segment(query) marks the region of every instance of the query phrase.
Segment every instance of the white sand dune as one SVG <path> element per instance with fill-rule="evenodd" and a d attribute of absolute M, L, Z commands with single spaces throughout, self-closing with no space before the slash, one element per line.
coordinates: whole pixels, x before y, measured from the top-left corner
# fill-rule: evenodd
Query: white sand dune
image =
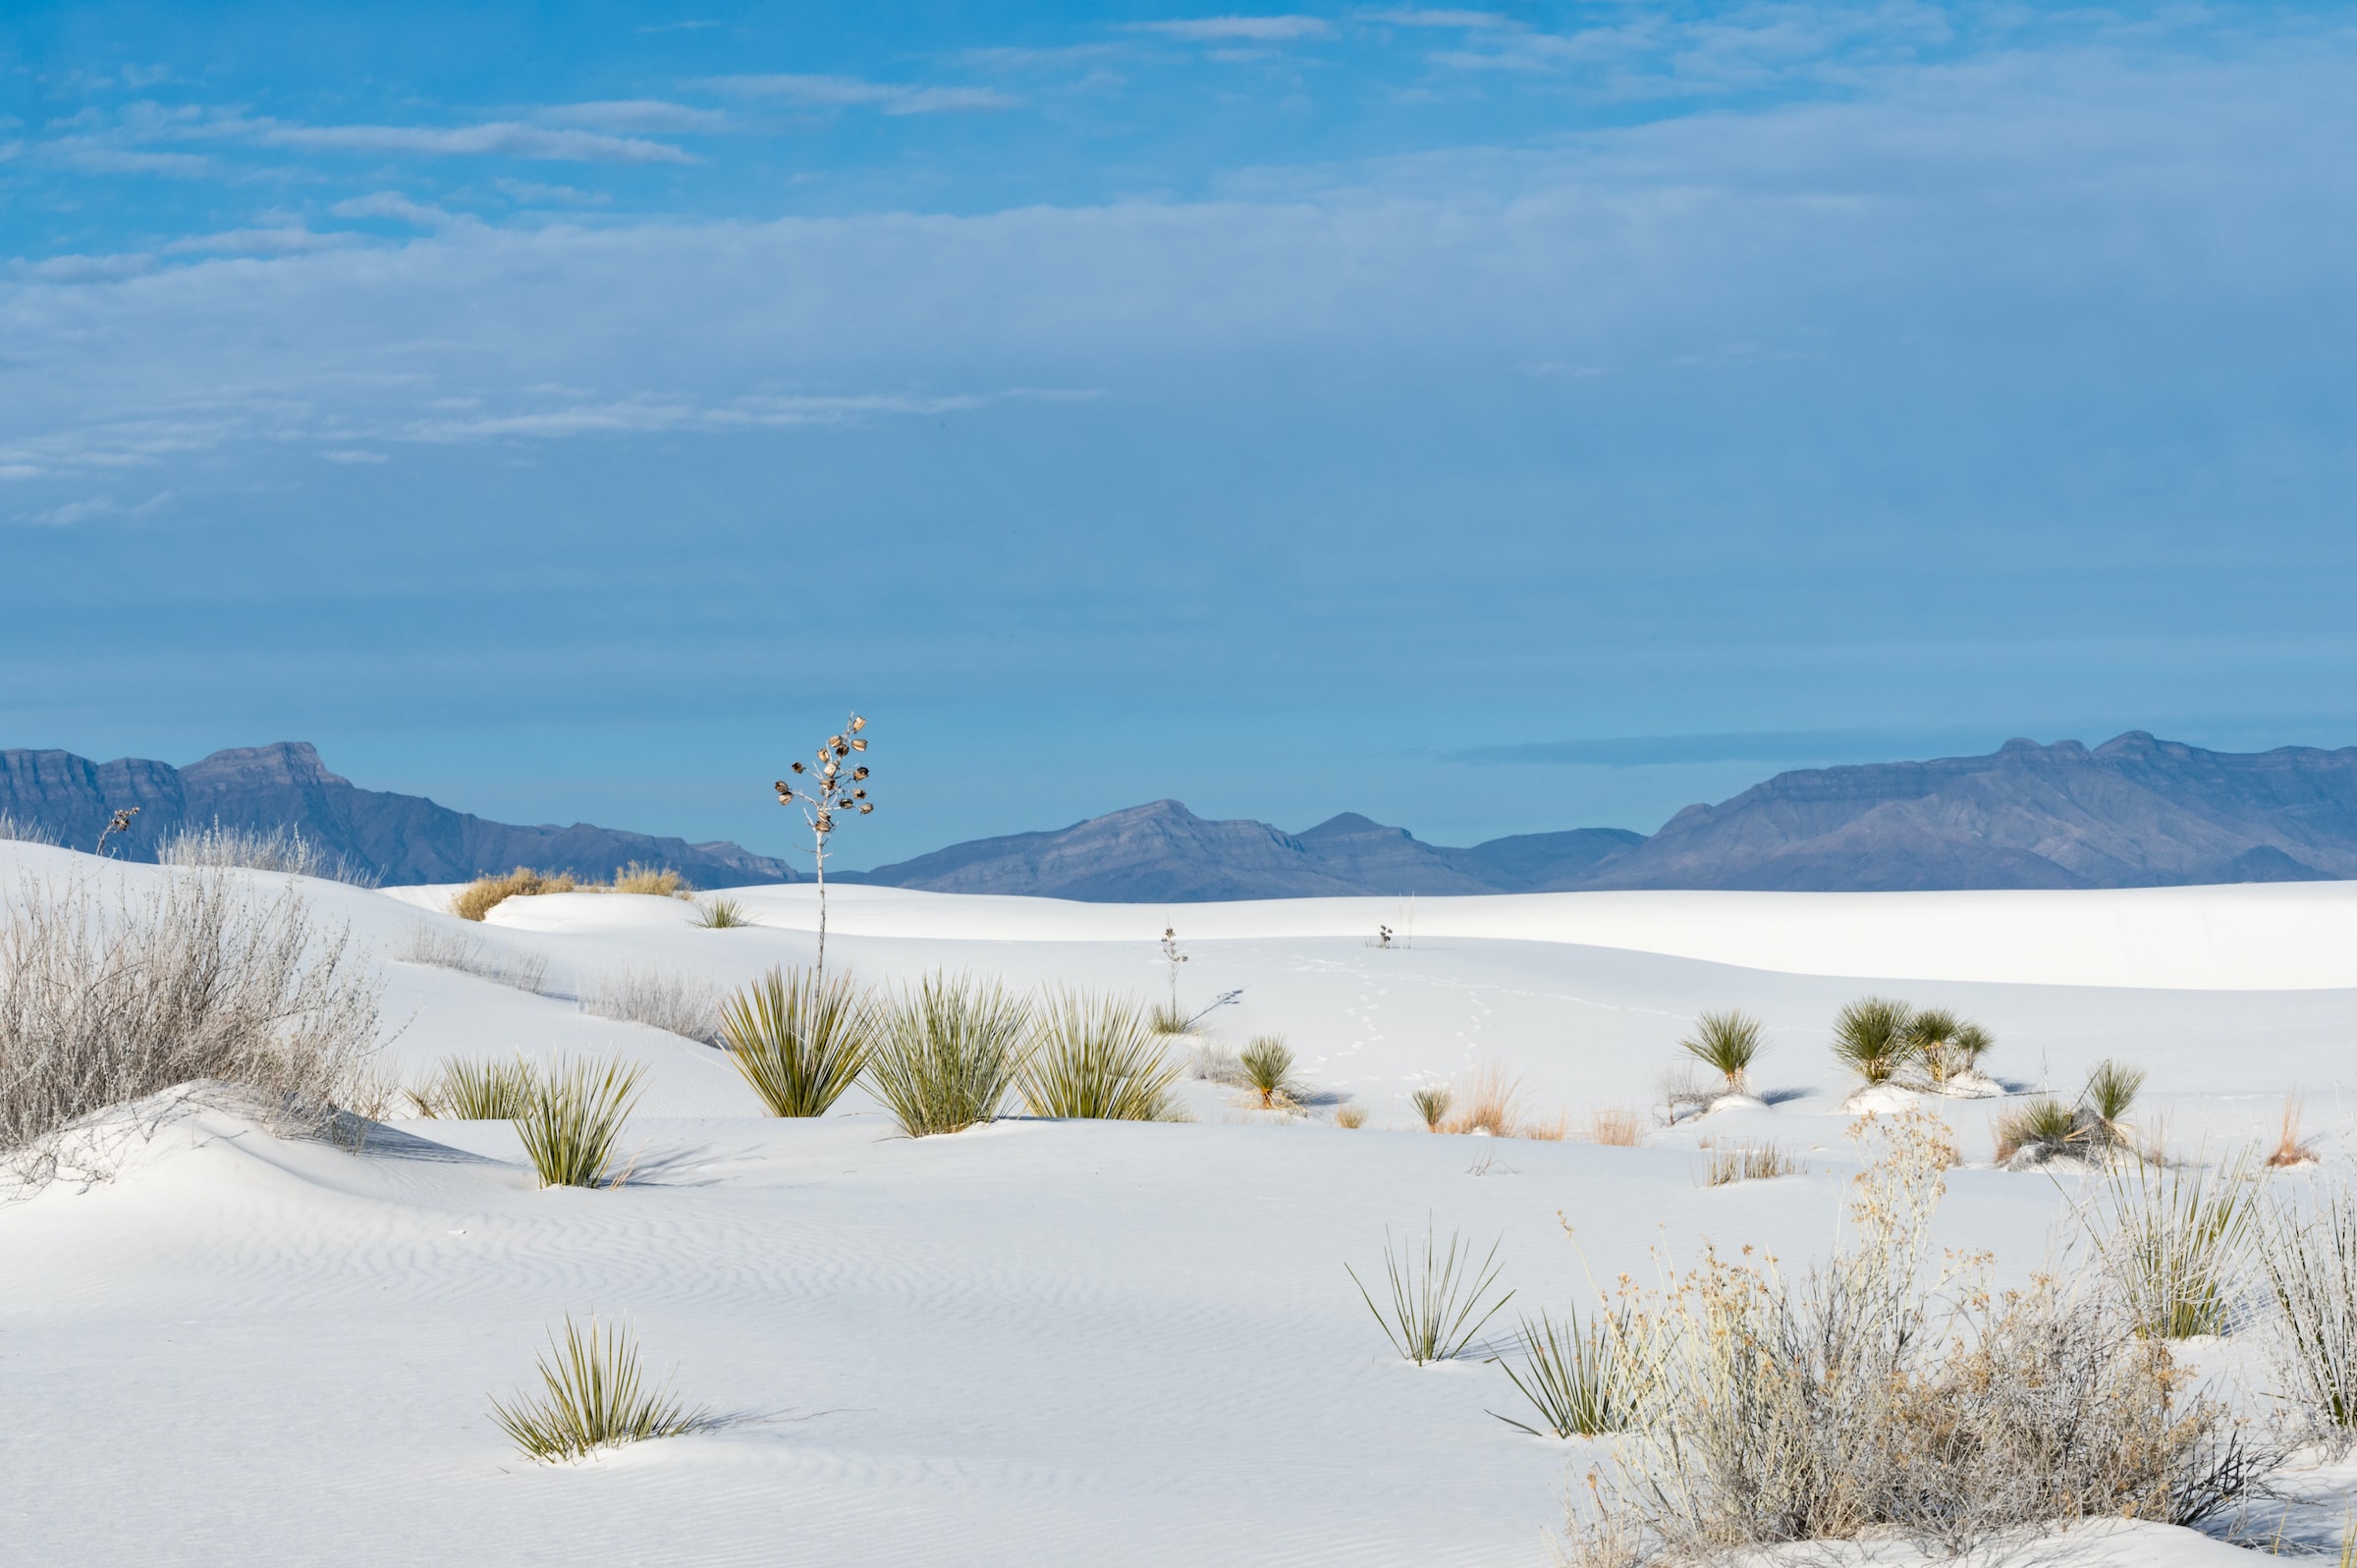
<path fill-rule="evenodd" d="M 1283 1030 L 1321 1087 L 1370 1108 L 1370 1128 L 1257 1121 L 1209 1084 L 1190 1087 L 1191 1126 L 1015 1122 L 911 1143 L 857 1095 L 818 1122 L 769 1121 L 708 1046 L 582 1013 L 571 996 L 625 965 L 728 984 L 811 952 L 808 889 L 740 892 L 759 927 L 706 932 L 678 900 L 579 894 L 510 901 L 476 935 L 549 959 L 549 996 L 387 959 L 392 1059 L 413 1076 L 445 1054 L 623 1052 L 651 1072 L 623 1190 L 538 1192 L 505 1124 L 407 1122 L 361 1154 L 274 1136 L 234 1108 L 192 1108 L 136 1150 L 115 1179 L 0 1205 L 1 1559 L 33 1563 L 1536 1564 L 1588 1449 L 1526 1437 L 1490 1417 L 1516 1399 L 1498 1370 L 1475 1361 L 1416 1371 L 1392 1355 L 1343 1269 L 1379 1270 L 1387 1226 L 1495 1237 L 1518 1305 L 1562 1305 L 1602 1278 L 1710 1240 L 1805 1258 L 1831 1245 L 1850 1164 L 1825 1035 L 1832 1009 L 1866 987 L 1965 1008 L 1997 1033 L 1996 1075 L 2065 1086 L 2107 1054 L 2150 1067 L 2152 1104 L 2185 1144 L 2256 1132 L 2296 1085 L 2337 1157 L 2350 1122 L 2335 1098 L 2357 1013 L 2352 890 L 2324 886 L 2081 894 L 1822 895 L 1617 894 L 1418 901 L 1411 950 L 1366 946 L 1389 900 L 1330 900 L 1148 909 L 847 890 L 836 897 L 830 958 L 885 982 L 947 966 L 1008 979 L 1164 990 L 1155 939 L 1174 921 L 1188 950 L 1182 998 L 1243 993 L 1206 1021 L 1223 1041 Z M 1811 1161 L 1807 1176 L 1703 1189 L 1689 1124 L 1637 1150 L 1408 1132 L 1405 1092 L 1486 1060 L 1521 1075 L 1533 1111 L 1640 1103 L 1697 1010 L 1730 1004 L 1766 1018 L 1772 1108 L 1712 1118 L 1719 1133 L 1776 1137 Z M 520 1461 L 488 1420 L 487 1397 L 521 1384 L 549 1325 L 590 1311 L 630 1317 L 656 1368 L 729 1418 L 718 1430 L 559 1468 Z M 2040 1263 L 2064 1199 L 2045 1176 L 1955 1171 L 1940 1239 L 1994 1251 L 2015 1276 Z M 2195 1567 L 2232 1549 L 2189 1533 L 2137 1527 L 2078 1537 L 2036 1559 Z M 304 885 L 315 905 L 387 950 L 434 913 L 434 894 Z M 0 879 L 148 878 L 164 873 L 0 843 Z M 1951 1106 L 1969 1157 L 1986 1160 L 1985 1105 Z"/>

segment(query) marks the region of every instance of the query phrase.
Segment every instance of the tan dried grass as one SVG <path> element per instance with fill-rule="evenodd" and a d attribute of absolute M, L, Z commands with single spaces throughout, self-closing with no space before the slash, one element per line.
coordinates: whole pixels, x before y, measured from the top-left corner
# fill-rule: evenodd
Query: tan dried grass
<path fill-rule="evenodd" d="M 1463 1134 L 1477 1131 L 1498 1137 L 1511 1137 L 1518 1123 L 1521 1095 L 1520 1079 L 1509 1076 L 1500 1063 L 1489 1062 L 1469 1071 L 1451 1099 L 1458 1109 L 1439 1129 L 1446 1132 Z"/>
<path fill-rule="evenodd" d="M 1636 1147 L 1640 1145 L 1644 1130 L 1644 1116 L 1639 1110 L 1623 1107 L 1597 1108 L 1591 1112 L 1588 1124 L 1588 1141 L 1602 1146 L 1622 1147 Z"/>

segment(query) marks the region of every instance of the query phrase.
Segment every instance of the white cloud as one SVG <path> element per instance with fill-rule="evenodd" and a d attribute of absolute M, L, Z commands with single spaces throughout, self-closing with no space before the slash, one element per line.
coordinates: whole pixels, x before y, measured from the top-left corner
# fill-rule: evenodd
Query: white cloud
<path fill-rule="evenodd" d="M 1362 13 L 1361 20 L 1372 23 L 1395 26 L 1461 29 L 1501 28 L 1519 26 L 1502 14 L 1467 10 L 1424 9 L 1401 8 Z"/>
<path fill-rule="evenodd" d="M 568 186 L 543 184 L 501 178 L 493 182 L 494 187 L 517 202 L 535 205 L 557 204 L 564 205 L 595 205 L 609 203 L 612 198 L 608 192 L 585 190 Z"/>
<path fill-rule="evenodd" d="M 1328 35 L 1335 29 L 1323 19 L 1299 15 L 1234 16 L 1175 20 L 1127 25 L 1133 30 L 1152 32 L 1188 41 L 1239 40 L 1273 42 Z"/>
<path fill-rule="evenodd" d="M 710 80 L 707 84 L 733 92 L 780 98 L 814 107 L 876 107 L 895 115 L 1007 110 L 1019 106 L 1021 99 L 994 89 L 976 87 L 913 86 L 869 81 L 854 78 L 817 75 L 770 74 L 730 76 Z"/>
<path fill-rule="evenodd" d="M 296 224 L 266 228 L 251 228 L 185 238 L 168 243 L 162 249 L 168 254 L 204 253 L 253 255 L 287 255 L 346 245 L 355 243 L 350 235 L 315 233 Z"/>
<path fill-rule="evenodd" d="M 178 178 L 202 178 L 216 172 L 213 160 L 198 154 L 154 152 L 93 137 L 79 136 L 58 138 L 41 145 L 41 152 L 82 172 L 156 175 Z"/>
<path fill-rule="evenodd" d="M 609 132 L 675 133 L 719 132 L 729 127 L 728 117 L 723 111 L 702 109 L 659 100 L 640 99 L 586 102 L 548 106 L 536 111 L 538 118 L 555 123 L 581 126 Z"/>
<path fill-rule="evenodd" d="M 256 126 L 256 138 L 268 144 L 365 152 L 415 153 L 433 156 L 499 156 L 532 160 L 640 164 L 663 163 L 691 164 L 698 160 L 681 148 L 666 143 L 576 130 L 560 130 L 509 122 L 495 122 L 453 128 L 373 125 L 302 126 L 261 122 Z"/>
<path fill-rule="evenodd" d="M 388 218 L 426 227 L 437 227 L 464 220 L 440 207 L 420 202 L 395 191 L 380 191 L 368 195 L 337 202 L 329 209 L 334 215 L 349 218 Z"/>
<path fill-rule="evenodd" d="M 389 460 L 386 454 L 360 449 L 331 449 L 320 452 L 318 456 L 325 460 L 342 464 L 379 464 Z"/>

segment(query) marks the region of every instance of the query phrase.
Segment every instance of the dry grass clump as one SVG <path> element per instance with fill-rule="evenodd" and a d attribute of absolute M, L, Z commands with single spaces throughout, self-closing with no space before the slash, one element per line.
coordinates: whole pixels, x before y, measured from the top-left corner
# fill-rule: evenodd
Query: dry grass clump
<path fill-rule="evenodd" d="M 664 867 L 652 867 L 633 861 L 615 874 L 609 888 L 612 892 L 672 897 L 685 897 L 690 891 L 684 877 L 676 870 Z"/>
<path fill-rule="evenodd" d="M 807 1117 L 822 1115 L 856 1081 L 873 1049 L 878 1023 L 869 1001 L 847 974 L 828 978 L 814 971 L 773 969 L 727 1000 L 720 1010 L 720 1037 L 737 1068 L 774 1117 Z"/>
<path fill-rule="evenodd" d="M 1296 1088 L 1292 1075 L 1295 1056 L 1281 1036 L 1264 1035 L 1253 1038 L 1238 1057 L 1247 1088 L 1258 1097 L 1258 1106 L 1263 1108 L 1281 1108 L 1290 1105 Z"/>
<path fill-rule="evenodd" d="M 1768 1180 L 1793 1174 L 1806 1174 L 1808 1167 L 1805 1162 L 1773 1143 L 1752 1144 L 1740 1143 L 1711 1150 L 1705 1172 L 1705 1184 L 1714 1188 L 1751 1180 Z"/>
<path fill-rule="evenodd" d="M 512 1119 L 542 1186 L 595 1187 L 607 1184 L 623 1126 L 640 1092 L 643 1067 L 624 1064 L 618 1056 L 599 1063 L 577 1060 L 557 1064 L 533 1077 L 530 1091 Z"/>
<path fill-rule="evenodd" d="M 1411 1105 L 1430 1132 L 1441 1132 L 1453 1101 L 1452 1092 L 1445 1086 L 1433 1086 L 1417 1090 L 1410 1095 Z"/>
<path fill-rule="evenodd" d="M 1024 1099 L 1033 1115 L 1062 1118 L 1165 1121 L 1182 1119 L 1172 1089 L 1181 1064 L 1167 1052 L 1164 1038 L 1149 1026 L 1146 1007 L 1134 1000 L 1069 990 L 1050 991 L 1031 1010 L 1031 1034 L 1020 1078 Z"/>
<path fill-rule="evenodd" d="M 601 1330 L 593 1316 L 585 1331 L 567 1316 L 563 1345 L 550 1335 L 550 1356 L 539 1359 L 540 1391 L 518 1395 L 511 1404 L 492 1400 L 493 1419 L 526 1456 L 545 1461 L 582 1459 L 602 1448 L 694 1432 L 710 1424 L 708 1412 L 689 1409 L 669 1393 L 644 1389 L 636 1345 L 627 1325 Z"/>
<path fill-rule="evenodd" d="M 1395 1249 L 1387 1231 L 1386 1261 L 1390 1307 L 1379 1306 L 1353 1270 L 1345 1269 L 1389 1340 L 1404 1358 L 1418 1365 L 1453 1359 L 1463 1352 L 1477 1333 L 1513 1296 L 1510 1289 L 1493 1298 L 1499 1271 L 1497 1242 L 1477 1265 L 1466 1242 L 1455 1231 L 1445 1254 L 1438 1248 L 1436 1233 L 1428 1220 L 1426 1244 L 1419 1254 L 1409 1239 Z"/>
<path fill-rule="evenodd" d="M 507 875 L 479 877 L 453 896 L 450 908 L 452 913 L 470 921 L 482 921 L 491 908 L 513 896 L 527 896 L 576 891 L 580 886 L 570 872 L 546 874 L 520 866 Z"/>
<path fill-rule="evenodd" d="M 1569 1139 L 1571 1128 L 1570 1113 L 1560 1109 L 1554 1116 L 1546 1118 L 1533 1117 L 1522 1125 L 1518 1135 L 1527 1140 L 1561 1142 Z"/>
<path fill-rule="evenodd" d="M 2357 1435 L 2357 1191 L 2343 1178 L 2313 1192 L 2307 1201 L 2281 1200 L 2263 1209 L 2254 1227 L 2256 1249 L 2274 1311 L 2271 1343 L 2278 1387 L 2311 1430 L 2343 1451 Z"/>
<path fill-rule="evenodd" d="M 105 896 L 92 884 L 23 881 L 0 904 L 0 1152 L 22 1153 L 21 1173 L 37 1178 L 54 1166 L 29 1146 L 86 1115 L 194 1080 L 218 1080 L 261 1091 L 301 1118 L 322 1118 L 361 1085 L 377 1043 L 381 983 L 353 948 L 346 929 L 321 927 L 292 885 L 267 898 L 213 870 L 170 875 L 142 892 L 126 886 Z"/>
<path fill-rule="evenodd" d="M 1760 1049 L 1761 1024 L 1759 1020 L 1740 1010 L 1706 1011 L 1697 1018 L 1692 1033 L 1678 1043 L 1691 1056 L 1723 1076 L 1726 1094 L 1742 1094 L 1750 1067 Z"/>
<path fill-rule="evenodd" d="M 2298 1093 L 2286 1095 L 2281 1116 L 2277 1141 L 2263 1162 L 2273 1169 L 2294 1168 L 2317 1163 L 2318 1156 L 2314 1145 L 2301 1136 L 2302 1105 Z"/>
<path fill-rule="evenodd" d="M 716 987 L 704 980 L 627 965 L 598 977 L 584 988 L 580 1005 L 585 1012 L 618 1020 L 634 1022 L 704 1043 L 718 1041 L 720 1028 L 720 1004 Z"/>
<path fill-rule="evenodd" d="M 869 1086 L 910 1138 L 954 1133 L 1000 1116 L 1021 1071 L 1030 1009 L 998 985 L 936 974 L 901 996 L 889 1010 L 868 1069 Z"/>
<path fill-rule="evenodd" d="M 1588 1126 L 1588 1141 L 1600 1145 L 1617 1147 L 1638 1147 L 1641 1143 L 1644 1130 L 1644 1118 L 1641 1112 L 1627 1108 L 1601 1108 L 1591 1111 Z"/>
<path fill-rule="evenodd" d="M 15 841 L 56 846 L 62 841 L 56 831 L 30 819 L 18 818 L 6 810 L 0 810 L 0 841 Z"/>
<path fill-rule="evenodd" d="M 1364 1126 L 1368 1118 L 1364 1108 L 1350 1103 L 1338 1108 L 1335 1113 L 1335 1122 L 1338 1127 L 1345 1129 L 1356 1129 Z"/>
<path fill-rule="evenodd" d="M 239 868 L 334 880 L 372 889 L 381 885 L 381 875 L 340 854 L 331 858 L 323 846 L 305 838 L 298 828 L 285 825 L 267 832 L 222 825 L 217 819 L 209 828 L 181 830 L 163 838 L 157 845 L 158 863 L 185 868 Z"/>
<path fill-rule="evenodd" d="M 1944 1301 L 1922 1285 L 1932 1217 L 1954 1151 L 1939 1121 L 1919 1111 L 1864 1124 L 1870 1161 L 1851 1208 L 1853 1246 L 1799 1279 L 1786 1279 L 1771 1261 L 1730 1263 L 1712 1255 L 1660 1292 L 1632 1293 L 1617 1343 L 1644 1358 L 1634 1434 L 1613 1474 L 1590 1473 L 1588 1501 L 1570 1519 L 1569 1560 L 1584 1565 L 1694 1562 L 1778 1543 L 1893 1537 L 1947 1555 L 2074 1521 L 2119 1515 L 2190 1526 L 2215 1515 L 2263 1484 L 2281 1456 L 2251 1437 L 2219 1402 L 2189 1387 L 2164 1341 L 2138 1333 L 2137 1317 L 2101 1272 L 2069 1285 L 2049 1277 L 2001 1296 L 1980 1287 Z"/>
<path fill-rule="evenodd" d="M 1520 1372 L 1505 1357 L 1493 1357 L 1530 1405 L 1540 1424 L 1535 1426 L 1491 1412 L 1496 1418 L 1532 1435 L 1590 1436 L 1628 1430 L 1637 1418 L 1644 1367 L 1629 1313 L 1624 1309 L 1616 1319 L 1593 1318 L 1584 1328 L 1573 1310 L 1560 1323 L 1545 1313 L 1520 1323 Z"/>
<path fill-rule="evenodd" d="M 473 933 L 422 923 L 412 926 L 391 955 L 398 960 L 449 968 L 527 992 L 539 993 L 545 981 L 549 962 L 546 955 L 493 946 Z"/>
<path fill-rule="evenodd" d="M 1468 1073 L 1459 1089 L 1450 1096 L 1456 1112 L 1442 1124 L 1441 1130 L 1458 1134 L 1478 1132 L 1497 1137 L 1510 1137 L 1518 1122 L 1521 1091 L 1519 1078 L 1510 1077 L 1502 1065 L 1490 1061 Z"/>

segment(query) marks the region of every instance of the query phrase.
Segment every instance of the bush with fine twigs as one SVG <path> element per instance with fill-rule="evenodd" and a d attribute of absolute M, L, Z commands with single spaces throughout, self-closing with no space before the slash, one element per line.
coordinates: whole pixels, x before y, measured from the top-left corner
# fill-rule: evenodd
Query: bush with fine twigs
<path fill-rule="evenodd" d="M 545 984 L 549 961 L 545 955 L 524 950 L 493 946 L 466 928 L 453 928 L 421 922 L 411 927 L 391 952 L 396 960 L 449 968 L 537 995 Z"/>
<path fill-rule="evenodd" d="M 1057 989 L 1034 1003 L 1021 1088 L 1031 1114 L 1057 1118 L 1167 1121 L 1181 1117 L 1172 1088 L 1182 1064 L 1168 1053 L 1163 1037 L 1149 1026 L 1145 1008 L 1133 1000 Z"/>
<path fill-rule="evenodd" d="M 567 1315 L 563 1344 L 550 1334 L 550 1355 L 539 1360 L 541 1389 L 492 1404 L 494 1421 L 525 1455 L 544 1461 L 582 1459 L 603 1448 L 695 1432 L 710 1424 L 708 1412 L 690 1409 L 666 1390 L 659 1392 L 645 1388 L 634 1338 L 626 1325 L 601 1328 L 593 1316 L 584 1330 Z"/>
<path fill-rule="evenodd" d="M 2345 1178 L 2320 1185 L 2304 1199 L 2281 1199 L 2263 1208 L 2254 1228 L 2256 1248 L 2274 1309 L 2271 1339 L 2278 1386 L 2311 1429 L 2343 1450 L 2357 1435 L 2357 1191 Z"/>
<path fill-rule="evenodd" d="M 608 1183 L 625 1122 L 640 1092 L 643 1066 L 626 1065 L 617 1057 L 598 1063 L 578 1059 L 553 1065 L 534 1078 L 530 1092 L 513 1121 L 542 1187 L 596 1187 Z"/>
<path fill-rule="evenodd" d="M 1387 1234 L 1385 1261 L 1389 1289 L 1389 1308 L 1379 1304 L 1353 1271 L 1344 1267 L 1389 1340 L 1402 1357 L 1418 1365 L 1453 1359 L 1465 1350 L 1489 1320 L 1507 1305 L 1513 1291 L 1495 1294 L 1500 1268 L 1497 1262 L 1498 1242 L 1479 1262 L 1456 1231 L 1445 1253 L 1438 1248 L 1436 1233 L 1429 1220 L 1426 1241 L 1419 1254 L 1410 1237 L 1396 1250 Z"/>
<path fill-rule="evenodd" d="M 268 831 L 223 825 L 217 820 L 207 828 L 178 830 L 157 843 L 157 862 L 184 868 L 238 868 L 333 880 L 368 889 L 381 885 L 380 875 L 341 854 L 330 857 L 323 845 L 304 838 L 298 827 L 284 826 Z"/>
<path fill-rule="evenodd" d="M 1258 1105 L 1264 1108 L 1277 1108 L 1290 1103 L 1296 1086 L 1291 1075 L 1296 1056 L 1280 1036 L 1262 1035 L 1252 1039 L 1238 1058 L 1248 1088 L 1258 1096 Z"/>
<path fill-rule="evenodd" d="M 824 1114 L 856 1080 L 873 1051 L 878 1026 L 873 1006 L 846 973 L 826 978 L 810 970 L 773 968 L 722 1005 L 720 1035 L 734 1064 L 774 1117 L 810 1117 Z"/>
<path fill-rule="evenodd" d="M 60 842 L 60 838 L 56 831 L 30 819 L 17 817 L 8 811 L 0 808 L 0 842 L 15 841 L 56 847 Z"/>
<path fill-rule="evenodd" d="M 720 1026 L 719 998 L 715 987 L 702 979 L 626 964 L 597 977 L 582 989 L 581 1009 L 594 1015 L 640 1024 L 705 1043 L 718 1041 Z"/>
<path fill-rule="evenodd" d="M 868 1085 L 909 1137 L 949 1134 L 1001 1116 L 1020 1075 L 1030 1009 L 997 984 L 936 974 L 901 994 L 888 1011 L 868 1069 Z"/>
<path fill-rule="evenodd" d="M 89 881 L 58 885 L 27 879 L 0 900 L 0 1153 L 21 1155 L 22 1174 L 37 1177 L 51 1162 L 30 1150 L 48 1135 L 97 1111 L 195 1080 L 219 1080 L 263 1092 L 301 1118 L 322 1117 L 360 1088 L 377 1045 L 381 985 L 340 928 L 322 928 L 294 886 L 267 896 L 216 870 L 164 875 L 142 890 L 127 882 L 106 892 Z"/>

